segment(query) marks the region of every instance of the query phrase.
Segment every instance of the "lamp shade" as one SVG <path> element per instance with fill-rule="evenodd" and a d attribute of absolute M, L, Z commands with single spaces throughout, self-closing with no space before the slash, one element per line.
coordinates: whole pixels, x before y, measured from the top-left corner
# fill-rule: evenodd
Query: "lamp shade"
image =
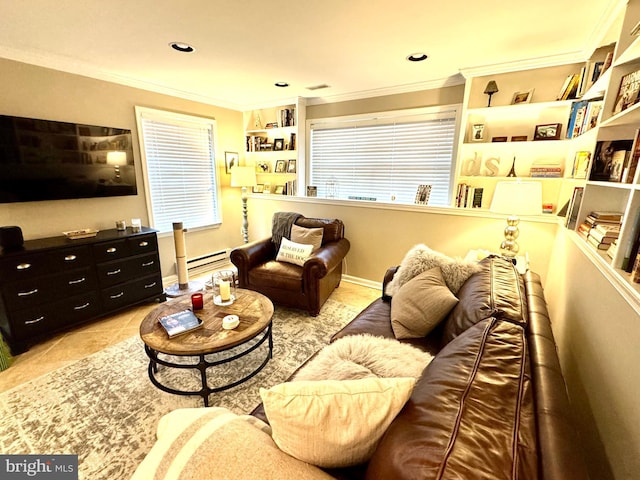
<path fill-rule="evenodd" d="M 492 212 L 511 215 L 538 215 L 542 213 L 542 188 L 541 183 L 535 182 L 503 182 L 497 182 L 490 209 Z"/>
<path fill-rule="evenodd" d="M 256 185 L 257 181 L 254 167 L 250 166 L 235 166 L 231 168 L 231 187 L 245 187 L 252 186 Z"/>
<path fill-rule="evenodd" d="M 127 164 L 127 157 L 126 152 L 122 151 L 113 151 L 107 153 L 106 161 L 107 159 L 107 164 L 117 166 L 122 166 Z"/>
<path fill-rule="evenodd" d="M 488 82 L 484 91 L 485 94 L 493 94 L 498 92 L 499 91 L 497 85 L 498 84 L 494 81 L 492 80 Z"/>

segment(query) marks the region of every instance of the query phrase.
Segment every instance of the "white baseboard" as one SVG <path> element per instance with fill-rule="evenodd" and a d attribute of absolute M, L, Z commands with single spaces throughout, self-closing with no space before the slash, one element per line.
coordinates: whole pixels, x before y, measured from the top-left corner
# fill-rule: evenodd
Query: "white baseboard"
<path fill-rule="evenodd" d="M 363 286 L 375 289 L 382 290 L 382 283 L 370 280 L 343 274 L 342 279 L 343 281 Z"/>

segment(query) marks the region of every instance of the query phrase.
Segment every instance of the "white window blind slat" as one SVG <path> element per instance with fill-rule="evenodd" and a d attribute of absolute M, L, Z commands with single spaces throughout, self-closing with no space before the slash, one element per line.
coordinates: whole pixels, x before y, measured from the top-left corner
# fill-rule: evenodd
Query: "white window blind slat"
<path fill-rule="evenodd" d="M 432 185 L 429 204 L 445 206 L 449 203 L 452 171 L 457 109 L 453 108 L 447 110 L 408 116 L 360 119 L 352 121 L 332 121 L 311 123 L 310 133 L 310 184 L 317 187 L 318 196 L 325 197 L 332 194 L 338 198 L 361 197 L 374 198 L 378 201 L 413 204 L 418 187 L 421 183 Z"/>
<path fill-rule="evenodd" d="M 185 228 L 194 228 L 220 223 L 220 216 L 216 176 L 214 138 L 215 120 L 181 115 L 146 108 L 136 109 L 141 130 L 142 147 L 146 170 L 149 200 L 151 207 L 151 226 L 161 232 L 171 232 L 173 222 L 182 222 Z"/>

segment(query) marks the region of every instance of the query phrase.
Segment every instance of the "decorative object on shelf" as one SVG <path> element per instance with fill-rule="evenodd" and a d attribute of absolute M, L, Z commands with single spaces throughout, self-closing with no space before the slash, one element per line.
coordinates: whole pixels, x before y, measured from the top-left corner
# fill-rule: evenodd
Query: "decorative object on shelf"
<path fill-rule="evenodd" d="M 96 236 L 99 231 L 94 229 L 86 228 L 88 229 L 81 229 L 70 231 L 61 232 L 68 238 L 71 239 L 78 239 L 91 238 Z"/>
<path fill-rule="evenodd" d="M 278 123 L 276 122 L 270 122 L 265 125 L 265 129 L 269 129 L 278 128 Z"/>
<path fill-rule="evenodd" d="M 534 90 L 533 88 L 527 91 L 519 92 L 514 93 L 511 104 L 513 105 L 525 103 L 530 103 L 531 100 L 533 95 Z"/>
<path fill-rule="evenodd" d="M 132 218 L 131 221 L 131 228 L 133 233 L 139 233 L 141 230 L 141 220 L 138 218 Z"/>
<path fill-rule="evenodd" d="M 272 193 L 271 192 L 271 183 L 269 182 L 265 182 L 264 184 L 263 193 L 268 194 Z"/>
<path fill-rule="evenodd" d="M 257 173 L 267 173 L 270 171 L 270 167 L 268 162 L 257 162 L 256 165 L 256 169 Z"/>
<path fill-rule="evenodd" d="M 589 179 L 593 181 L 611 181 L 611 175 L 614 155 L 618 152 L 623 151 L 630 151 L 633 147 L 633 140 L 625 140 L 597 141 L 593 158 L 593 164 L 590 173 Z"/>
<path fill-rule="evenodd" d="M 484 136 L 485 126 L 484 124 L 474 124 L 472 125 L 471 136 L 471 140 L 476 142 L 480 142 L 484 140 Z"/>
<path fill-rule="evenodd" d="M 338 182 L 336 179 L 332 178 L 332 179 L 328 180 L 325 185 L 326 193 L 326 198 L 337 198 L 338 194 Z"/>
<path fill-rule="evenodd" d="M 619 113 L 627 109 L 640 101 L 640 69 L 622 76 L 618 92 L 612 113 L 614 115 Z"/>
<path fill-rule="evenodd" d="M 281 194 L 281 195 L 285 193 L 285 186 L 283 185 L 276 185 L 274 191 L 275 194 Z"/>
<path fill-rule="evenodd" d="M 276 164 L 274 171 L 276 173 L 285 173 L 286 171 L 286 161 L 284 160 L 278 160 L 277 159 Z"/>
<path fill-rule="evenodd" d="M 499 91 L 497 85 L 496 81 L 492 80 L 487 83 L 487 84 L 483 93 L 488 95 L 488 102 L 487 107 L 491 107 L 491 103 L 492 95 L 498 92 Z"/>
<path fill-rule="evenodd" d="M 317 197 L 317 186 L 313 186 L 309 185 L 306 189 L 307 197 Z"/>
<path fill-rule="evenodd" d="M 275 151 L 280 151 L 284 150 L 284 139 L 282 138 L 276 138 L 275 140 L 274 138 L 273 149 Z"/>
<path fill-rule="evenodd" d="M 528 136 L 526 135 L 519 135 L 517 136 L 512 136 L 511 139 L 512 142 L 517 142 L 526 141 L 528 140 Z"/>
<path fill-rule="evenodd" d="M 253 125 L 255 129 L 259 129 L 258 130 L 263 128 L 262 125 L 261 116 L 259 111 L 254 111 L 253 116 L 254 120 Z"/>
<path fill-rule="evenodd" d="M 432 185 L 419 185 L 417 189 L 415 200 L 415 204 L 422 204 L 426 205 L 428 202 L 432 188 Z"/>
<path fill-rule="evenodd" d="M 287 165 L 287 173 L 296 173 L 296 167 L 297 161 L 294 159 L 289 159 Z"/>
<path fill-rule="evenodd" d="M 126 229 L 126 221 L 124 220 L 119 220 L 115 222 L 116 224 L 116 229 L 119 231 L 125 231 Z"/>
<path fill-rule="evenodd" d="M 264 184 L 257 184 L 252 187 L 252 193 L 263 193 L 264 189 Z"/>
<path fill-rule="evenodd" d="M 536 125 L 534 133 L 533 141 L 546 140 L 556 140 L 560 139 L 562 124 L 560 123 L 552 123 L 548 124 Z"/>
<path fill-rule="evenodd" d="M 500 246 L 501 253 L 506 257 L 511 258 L 516 257 L 519 251 L 519 246 L 516 240 L 519 236 L 519 215 L 537 215 L 541 214 L 542 206 L 542 186 L 539 182 L 505 181 L 506 182 L 497 182 L 490 209 L 492 212 L 510 215 L 507 219 L 507 225 L 504 231 L 504 240 Z"/>
<path fill-rule="evenodd" d="M 575 155 L 572 172 L 572 177 L 575 179 L 586 179 L 590 164 L 591 156 L 591 151 L 578 151 Z"/>
<path fill-rule="evenodd" d="M 122 182 L 120 170 L 120 166 L 125 166 L 127 163 L 127 155 L 125 151 L 113 151 L 107 153 L 106 160 L 107 164 L 114 166 L 114 177 L 113 181 L 116 183 L 120 183 Z"/>
<path fill-rule="evenodd" d="M 185 238 L 184 234 L 186 231 L 183 226 L 183 222 L 172 222 L 176 260 L 176 265 L 178 282 L 166 288 L 165 292 L 167 296 L 176 297 L 188 294 L 192 294 L 203 290 L 203 284 L 196 281 L 189 281 L 188 272 L 186 262 L 186 251 Z"/>
<path fill-rule="evenodd" d="M 255 169 L 250 166 L 236 166 L 231 169 L 231 187 L 241 187 L 242 211 L 243 219 L 242 232 L 244 243 L 248 243 L 248 227 L 247 204 L 247 187 L 252 187 L 257 184 Z"/>
<path fill-rule="evenodd" d="M 231 169 L 239 163 L 239 154 L 236 152 L 225 152 L 225 171 L 226 175 L 231 173 Z"/>
<path fill-rule="evenodd" d="M 509 137 L 503 136 L 495 136 L 497 137 L 492 137 L 492 142 L 495 143 L 507 142 L 508 138 Z"/>
<path fill-rule="evenodd" d="M 514 177 L 518 176 L 516 174 L 515 167 L 516 157 L 514 156 L 511 168 L 508 174 L 507 173 L 507 177 Z"/>

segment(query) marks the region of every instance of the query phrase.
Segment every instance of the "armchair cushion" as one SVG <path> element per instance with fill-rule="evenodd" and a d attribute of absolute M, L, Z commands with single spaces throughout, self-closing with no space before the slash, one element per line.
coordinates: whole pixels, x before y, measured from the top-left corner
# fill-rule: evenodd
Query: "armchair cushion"
<path fill-rule="evenodd" d="M 313 245 L 309 244 L 307 245 L 298 243 L 291 241 L 284 237 L 281 240 L 281 244 L 278 253 L 276 257 L 276 261 L 292 263 L 301 266 L 303 266 L 313 250 Z"/>
<path fill-rule="evenodd" d="M 323 228 L 307 228 L 298 226 L 294 224 L 291 229 L 291 236 L 290 240 L 297 243 L 308 245 L 313 245 L 313 251 L 315 251 L 321 247 L 323 238 Z"/>

